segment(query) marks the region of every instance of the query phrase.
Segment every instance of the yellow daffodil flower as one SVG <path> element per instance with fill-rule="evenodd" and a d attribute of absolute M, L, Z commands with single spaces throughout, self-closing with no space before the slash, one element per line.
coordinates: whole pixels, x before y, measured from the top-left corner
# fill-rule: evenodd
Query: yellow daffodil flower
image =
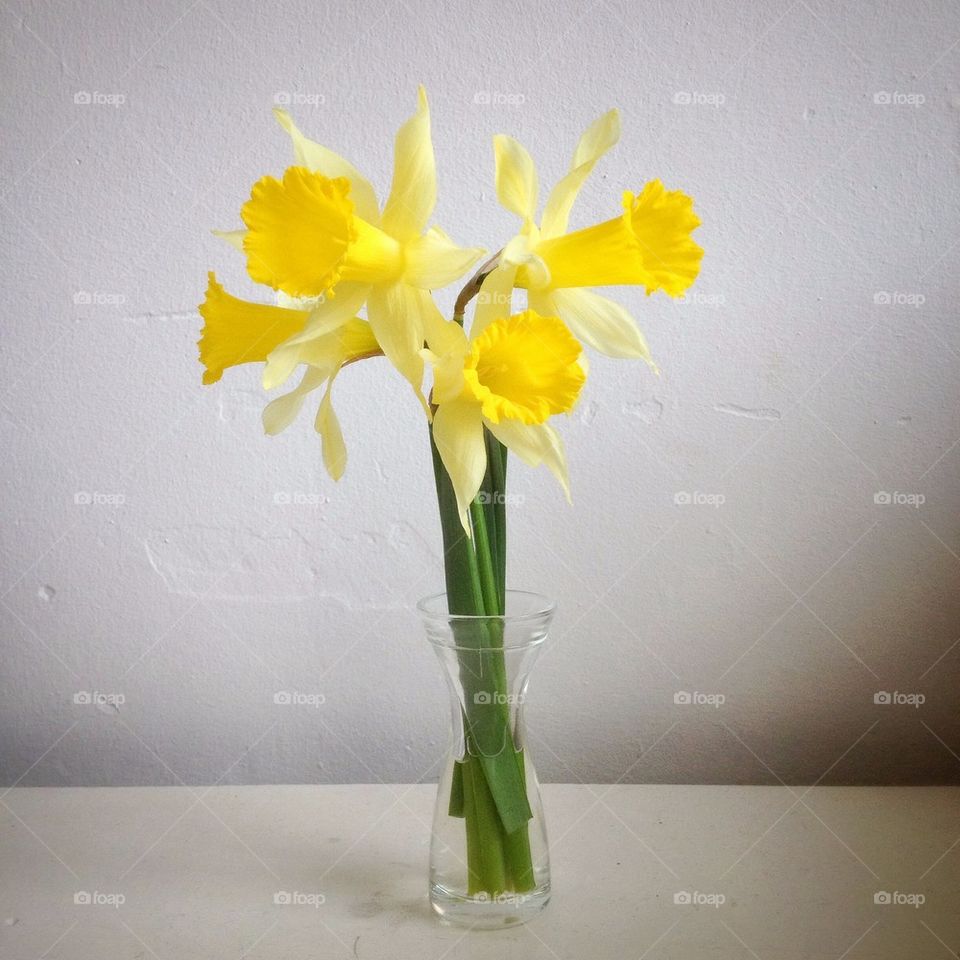
<path fill-rule="evenodd" d="M 424 355 L 434 368 L 433 402 L 436 406 L 433 421 L 434 440 L 455 491 L 462 524 L 469 535 L 468 511 L 482 484 L 487 465 L 484 428 L 531 467 L 544 463 L 555 475 L 569 498 L 566 462 L 560 437 L 546 422 L 550 416 L 572 410 L 586 377 L 581 361 L 582 347 L 559 318 L 528 311 L 507 317 L 495 300 L 488 298 L 478 303 L 475 325 L 483 331 L 470 339 L 459 324 L 450 321 L 434 331 Z"/>
<path fill-rule="evenodd" d="M 284 110 L 274 110 L 278 120 L 292 139 L 296 165 L 288 168 L 280 179 L 267 176 L 257 182 L 240 213 L 246 229 L 220 234 L 246 255 L 249 276 L 277 291 L 279 300 L 295 309 L 286 315 L 273 314 L 268 335 L 250 323 L 249 306 L 230 305 L 240 311 L 237 321 L 207 322 L 205 355 L 216 359 L 206 375 L 215 379 L 225 367 L 252 359 L 265 359 L 264 386 L 268 389 L 283 383 L 304 359 L 304 346 L 351 321 L 365 303 L 368 322 L 379 347 L 420 395 L 423 370 L 422 349 L 428 328 L 439 316 L 429 291 L 454 281 L 469 269 L 483 251 L 457 247 L 438 227 L 426 228 L 436 202 L 436 180 L 427 97 L 421 86 L 416 114 L 401 127 L 396 137 L 394 176 L 390 195 L 381 213 L 373 188 L 348 161 L 305 137 Z M 294 312 L 300 315 L 299 327 L 294 327 Z"/>
<path fill-rule="evenodd" d="M 383 353 L 368 322 L 353 317 L 332 331 L 315 337 L 300 345 L 298 356 L 307 369 L 300 384 L 292 391 L 273 400 L 263 411 L 263 423 L 266 434 L 276 435 L 294 420 L 310 391 L 326 386 L 315 420 L 315 427 L 321 438 L 324 464 L 331 477 L 339 481 L 346 466 L 347 452 L 338 420 L 332 406 L 331 390 L 334 379 L 344 365 Z M 303 328 L 309 317 L 309 311 L 244 301 L 227 294 L 210 272 L 206 299 L 199 309 L 205 323 L 199 346 L 202 361 L 206 367 L 203 382 L 208 384 L 218 381 L 226 367 L 246 362 L 264 361 L 275 346 Z"/>
<path fill-rule="evenodd" d="M 618 141 L 620 133 L 618 111 L 612 110 L 595 121 L 580 138 L 568 173 L 555 186 L 546 203 L 539 228 L 534 221 L 538 197 L 538 176 L 529 152 L 513 138 L 501 135 L 494 138 L 496 191 L 502 205 L 523 219 L 522 231 L 504 248 L 498 268 L 485 280 L 484 291 L 497 290 L 508 300 L 511 285 L 528 289 L 528 306 L 542 315 L 559 316 L 579 339 L 609 356 L 651 360 L 647 343 L 627 311 L 612 301 L 588 291 L 585 287 L 629 284 L 643 286 L 648 294 L 661 289 L 673 297 L 683 294 L 697 276 L 703 251 L 690 236 L 699 223 L 690 197 L 678 191 L 667 191 L 659 180 L 649 181 L 639 194 L 623 193 L 623 213 L 601 224 L 567 233 L 568 218 L 577 194 L 598 160 Z"/>

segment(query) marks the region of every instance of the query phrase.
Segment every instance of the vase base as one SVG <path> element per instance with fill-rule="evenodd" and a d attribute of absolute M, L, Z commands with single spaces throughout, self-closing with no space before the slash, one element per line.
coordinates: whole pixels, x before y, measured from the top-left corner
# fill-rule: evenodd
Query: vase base
<path fill-rule="evenodd" d="M 503 893 L 493 897 L 481 895 L 473 896 L 464 896 L 451 891 L 439 883 L 432 883 L 430 887 L 430 900 L 433 910 L 444 920 L 456 925 L 477 929 L 493 929 L 522 924 L 532 919 L 542 911 L 550 899 L 550 885 L 545 885 L 526 893 Z"/>

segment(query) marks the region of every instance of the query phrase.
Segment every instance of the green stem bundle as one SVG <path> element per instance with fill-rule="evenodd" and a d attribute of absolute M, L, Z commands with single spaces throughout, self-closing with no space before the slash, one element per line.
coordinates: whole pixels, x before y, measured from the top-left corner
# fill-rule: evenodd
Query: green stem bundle
<path fill-rule="evenodd" d="M 449 812 L 465 820 L 469 894 L 495 896 L 505 892 L 523 892 L 533 889 L 535 881 L 528 836 L 528 821 L 532 815 L 527 797 L 523 754 L 516 749 L 511 728 L 509 688 L 503 646 L 503 616 L 505 612 L 505 561 L 506 527 L 504 487 L 506 472 L 506 449 L 487 432 L 488 469 L 480 494 L 470 508 L 471 535 L 467 535 L 460 522 L 456 497 L 431 433 L 431 446 L 443 537 L 446 585 L 449 615 L 485 619 L 453 621 L 464 701 L 463 714 L 466 747 L 463 758 L 455 765 Z"/>

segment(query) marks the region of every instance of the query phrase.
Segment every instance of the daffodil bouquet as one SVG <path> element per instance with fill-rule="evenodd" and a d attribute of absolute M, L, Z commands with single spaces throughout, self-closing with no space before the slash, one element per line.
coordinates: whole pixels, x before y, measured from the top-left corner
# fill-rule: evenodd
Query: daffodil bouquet
<path fill-rule="evenodd" d="M 256 182 L 240 211 L 243 228 L 218 233 L 244 256 L 249 277 L 273 290 L 272 303 L 247 302 L 226 292 L 211 273 L 201 312 L 204 324 L 199 346 L 205 384 L 217 382 L 227 367 L 262 362 L 264 389 L 280 387 L 299 369 L 300 383 L 265 406 L 262 424 L 269 435 L 288 427 L 311 393 L 322 390 L 315 421 L 326 469 L 338 481 L 348 462 L 345 444 L 331 400 L 331 387 L 343 367 L 381 356 L 410 384 L 428 424 L 443 537 L 448 612 L 459 622 L 455 644 L 462 675 L 483 680 L 462 703 L 465 750 L 452 769 L 448 813 L 464 821 L 469 896 L 488 898 L 531 890 L 536 882 L 527 833 L 531 812 L 523 751 L 510 734 L 507 682 L 499 620 L 506 614 L 506 488 L 508 451 L 530 466 L 546 465 L 569 496 L 564 448 L 550 419 L 573 410 L 588 374 L 583 345 L 612 357 L 643 360 L 655 370 L 646 341 L 625 309 L 586 288 L 632 284 L 678 297 L 697 277 L 703 250 L 691 238 L 699 223 L 690 197 L 653 179 L 637 193 L 627 191 L 606 222 L 571 231 L 567 223 L 578 192 L 598 161 L 619 140 L 619 114 L 607 111 L 584 132 L 575 149 L 569 171 L 551 191 L 537 224 L 538 174 L 528 151 L 509 135 L 494 136 L 495 186 L 500 203 L 519 218 L 519 230 L 474 272 L 458 295 L 452 319 L 443 317 L 431 293 L 467 276 L 486 251 L 458 245 L 430 221 L 436 202 L 436 179 L 427 96 L 421 87 L 416 112 L 397 132 L 392 189 L 382 209 L 372 186 L 351 163 L 303 135 L 285 110 L 273 111 L 292 141 L 294 162 L 279 178 L 267 175 Z M 518 290 L 525 294 L 525 310 L 512 307 Z M 467 307 L 476 300 L 471 323 L 466 322 Z"/>

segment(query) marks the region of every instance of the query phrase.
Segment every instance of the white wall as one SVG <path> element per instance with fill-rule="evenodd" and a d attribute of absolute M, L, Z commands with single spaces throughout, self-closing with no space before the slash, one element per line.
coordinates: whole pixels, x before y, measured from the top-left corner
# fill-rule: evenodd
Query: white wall
<path fill-rule="evenodd" d="M 566 425 L 576 508 L 568 509 L 549 477 L 514 467 L 510 581 L 561 598 L 555 636 L 534 677 L 530 711 L 535 755 L 547 780 L 958 782 L 960 573 L 957 273 L 960 12 L 954 3 L 678 3 L 349 2 L 187 0 L 105 4 L 7 2 L 0 10 L 3 50 L 3 440 L 1 777 L 26 784 L 410 780 L 429 776 L 444 738 L 445 692 L 411 605 L 442 582 L 425 428 L 407 391 L 377 363 L 349 370 L 337 385 L 352 461 L 339 487 L 325 479 L 309 417 L 278 440 L 261 436 L 258 371 L 242 369 L 203 389 L 194 345 L 207 269 L 240 295 L 254 293 L 240 258 L 207 230 L 232 227 L 253 180 L 288 164 L 289 144 L 269 113 L 278 92 L 304 95 L 292 111 L 306 132 L 353 158 L 385 193 L 396 126 L 412 111 L 419 80 L 430 92 L 441 184 L 437 221 L 459 241 L 495 249 L 515 226 L 493 197 L 490 135 L 507 131 L 532 149 L 546 186 L 562 174 L 581 128 L 610 105 L 622 109 L 624 137 L 580 198 L 577 226 L 611 216 L 621 192 L 655 176 L 694 195 L 703 221 L 704 270 L 689 303 L 617 291 L 641 319 L 664 375 L 595 357 L 583 409 Z M 277 690 L 324 695 L 321 708 L 274 705 Z M 875 691 L 924 694 L 922 707 L 873 704 Z M 675 705 L 676 691 L 723 694 L 722 707 Z M 123 694 L 120 707 L 74 704 L 79 691 Z M 878 491 L 923 495 L 923 506 L 874 503 Z M 74 104 L 77 92 L 123 96 L 122 104 Z M 675 503 L 678 493 L 717 495 L 720 506 Z"/>

